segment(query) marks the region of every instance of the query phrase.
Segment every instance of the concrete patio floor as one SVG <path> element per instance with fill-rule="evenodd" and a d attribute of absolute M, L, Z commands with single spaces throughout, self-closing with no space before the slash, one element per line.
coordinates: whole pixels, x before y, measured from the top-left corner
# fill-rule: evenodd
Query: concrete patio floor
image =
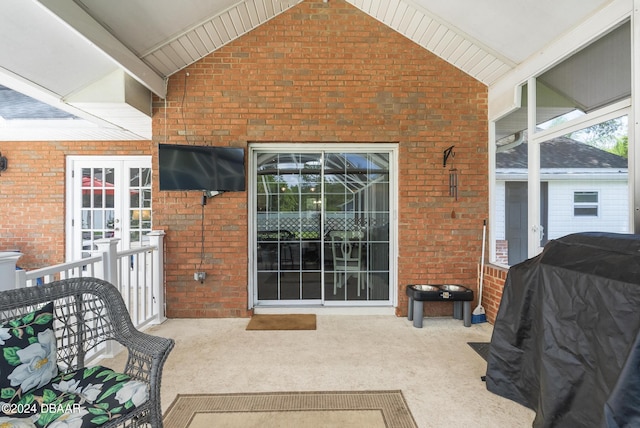
<path fill-rule="evenodd" d="M 473 324 L 466 329 L 461 321 L 450 318 L 426 318 L 422 329 L 415 328 L 408 319 L 387 315 L 317 315 L 317 331 L 245 331 L 249 319 L 171 319 L 146 331 L 151 334 L 175 338 L 176 345 L 165 365 L 162 382 L 162 406 L 164 412 L 178 394 L 299 391 L 401 390 L 419 427 L 452 427 L 507 428 L 530 427 L 535 416 L 533 411 L 487 391 L 480 378 L 486 372 L 486 363 L 466 342 L 489 342 L 493 328 L 489 323 Z M 102 363 L 116 368 L 122 367 L 125 358 L 122 353 L 114 359 Z"/>

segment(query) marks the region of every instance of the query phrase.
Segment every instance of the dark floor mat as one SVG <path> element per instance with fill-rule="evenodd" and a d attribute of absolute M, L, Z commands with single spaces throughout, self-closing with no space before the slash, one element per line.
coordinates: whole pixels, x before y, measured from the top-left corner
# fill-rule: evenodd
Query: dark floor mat
<path fill-rule="evenodd" d="M 490 342 L 468 342 L 469 346 L 470 346 L 486 361 L 488 357 Z"/>

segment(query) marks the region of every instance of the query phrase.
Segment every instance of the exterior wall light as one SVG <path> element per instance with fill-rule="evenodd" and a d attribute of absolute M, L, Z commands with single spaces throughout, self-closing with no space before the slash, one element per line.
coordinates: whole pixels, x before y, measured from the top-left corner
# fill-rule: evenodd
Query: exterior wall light
<path fill-rule="evenodd" d="M 8 161 L 7 157 L 1 155 L 1 152 L 0 154 L 0 173 L 6 170 L 8 166 Z"/>

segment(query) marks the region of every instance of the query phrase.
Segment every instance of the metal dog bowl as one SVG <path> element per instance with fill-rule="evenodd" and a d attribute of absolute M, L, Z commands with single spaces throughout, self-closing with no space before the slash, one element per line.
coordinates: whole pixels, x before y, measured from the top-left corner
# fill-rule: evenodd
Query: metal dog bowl
<path fill-rule="evenodd" d="M 439 291 L 439 287 L 432 285 L 412 285 L 413 288 L 420 291 L 431 292 L 435 292 Z"/>
<path fill-rule="evenodd" d="M 446 285 L 441 285 L 439 288 L 444 291 L 453 292 L 464 292 L 468 290 L 467 288 L 462 286 L 449 284 L 444 284 Z"/>

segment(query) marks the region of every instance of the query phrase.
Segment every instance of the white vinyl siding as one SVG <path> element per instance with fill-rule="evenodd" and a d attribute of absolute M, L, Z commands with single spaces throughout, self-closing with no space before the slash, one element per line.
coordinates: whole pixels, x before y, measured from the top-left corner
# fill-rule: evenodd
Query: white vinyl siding
<path fill-rule="evenodd" d="M 585 189 L 584 182 L 577 180 L 560 180 L 549 183 L 548 239 L 555 239 L 571 233 L 590 231 L 621 233 L 628 233 L 628 186 L 626 181 L 620 180 L 605 180 L 597 182 L 597 188 Z M 574 194 L 585 191 L 598 193 L 598 216 L 575 216 L 574 211 Z M 593 202 L 588 205 L 593 207 Z"/>

